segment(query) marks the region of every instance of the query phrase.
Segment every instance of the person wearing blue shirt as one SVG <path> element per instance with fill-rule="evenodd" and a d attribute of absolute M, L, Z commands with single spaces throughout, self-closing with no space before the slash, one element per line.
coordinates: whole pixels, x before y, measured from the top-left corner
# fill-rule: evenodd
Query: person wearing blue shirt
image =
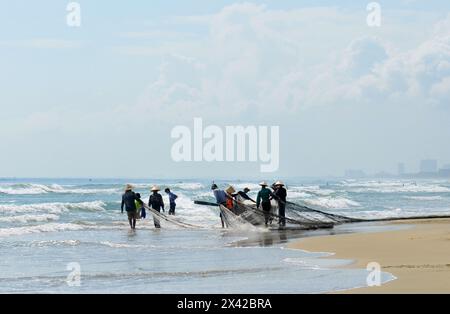
<path fill-rule="evenodd" d="M 226 207 L 226 205 L 228 197 L 225 191 L 218 189 L 218 186 L 214 183 L 211 187 L 212 190 L 215 198 L 218 205 L 222 205 Z M 225 223 L 223 217 L 222 212 L 220 212 L 220 216 L 222 225 L 222 228 L 225 228 Z"/>
<path fill-rule="evenodd" d="M 165 191 L 168 194 L 169 198 L 170 209 L 169 210 L 169 215 L 175 215 L 176 202 L 175 201 L 178 197 L 177 195 L 171 192 L 169 188 L 166 188 Z"/>

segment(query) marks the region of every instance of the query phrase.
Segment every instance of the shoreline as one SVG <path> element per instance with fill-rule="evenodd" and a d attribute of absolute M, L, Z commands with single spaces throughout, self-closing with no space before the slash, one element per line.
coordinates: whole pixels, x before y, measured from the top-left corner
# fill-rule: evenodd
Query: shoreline
<path fill-rule="evenodd" d="M 389 273 L 397 278 L 378 287 L 366 287 L 334 292 L 332 293 L 390 293 L 394 294 L 407 293 L 450 293 L 450 219 L 427 219 L 411 221 L 402 221 L 388 223 L 394 225 L 410 225 L 414 228 L 366 233 L 360 233 L 329 235 L 304 238 L 293 242 L 287 246 L 292 249 L 299 249 L 311 252 L 328 252 L 334 255 L 325 258 L 344 259 L 354 261 L 345 268 L 361 268 L 365 269 L 368 263 L 375 262 L 381 264 L 381 271 Z"/>

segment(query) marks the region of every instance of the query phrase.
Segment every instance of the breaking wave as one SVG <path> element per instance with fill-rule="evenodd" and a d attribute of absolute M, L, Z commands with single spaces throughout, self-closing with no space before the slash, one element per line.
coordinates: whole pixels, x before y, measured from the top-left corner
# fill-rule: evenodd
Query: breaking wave
<path fill-rule="evenodd" d="M 59 219 L 59 216 L 52 214 L 45 214 L 41 215 L 24 215 L 16 216 L 4 217 L 0 217 L 0 222 L 13 223 L 20 223 L 39 222 L 45 222 L 54 221 Z"/>
<path fill-rule="evenodd" d="M 306 204 L 323 208 L 336 209 L 344 209 L 361 206 L 362 205 L 357 202 L 346 198 L 340 197 L 335 198 L 327 197 L 322 197 L 324 198 L 306 199 L 303 200 Z"/>
<path fill-rule="evenodd" d="M 444 198 L 440 196 L 405 196 L 404 198 L 413 200 L 426 201 L 432 201 L 441 200 Z"/>
<path fill-rule="evenodd" d="M 6 204 L 0 204 L 0 212 L 15 214 L 15 213 L 46 212 L 52 214 L 59 214 L 64 212 L 73 211 L 101 211 L 105 210 L 106 204 L 101 201 L 95 201 L 93 202 L 71 203 L 51 203 L 29 204 L 20 205 Z"/>
<path fill-rule="evenodd" d="M 97 188 L 75 188 L 67 186 L 61 186 L 57 184 L 48 185 L 38 184 L 10 184 L 6 185 L 0 186 L 0 194 L 17 195 L 34 195 L 51 193 L 70 194 L 112 194 L 120 192 L 120 189 L 110 188 L 101 189 Z"/>
<path fill-rule="evenodd" d="M 145 248 L 150 246 L 144 245 L 134 244 L 116 243 L 108 241 L 103 241 L 99 244 L 113 248 Z"/>
<path fill-rule="evenodd" d="M 343 181 L 341 184 L 349 190 L 349 191 L 357 193 L 371 192 L 380 193 L 410 193 L 408 192 L 417 193 L 450 193 L 450 188 L 448 187 L 433 183 L 417 183 L 396 181 L 388 182 L 371 181 L 363 182 L 351 182 Z"/>
<path fill-rule="evenodd" d="M 47 224 L 32 226 L 23 227 L 7 228 L 0 229 L 0 237 L 17 236 L 35 233 L 51 232 L 62 231 L 75 231 L 84 229 L 84 227 L 76 224 L 66 223 L 61 224 L 57 223 L 49 223 Z"/>

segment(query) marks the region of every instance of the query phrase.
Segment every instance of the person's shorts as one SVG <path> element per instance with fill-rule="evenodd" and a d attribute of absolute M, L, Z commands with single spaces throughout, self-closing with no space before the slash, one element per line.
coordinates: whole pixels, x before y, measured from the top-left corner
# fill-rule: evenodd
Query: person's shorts
<path fill-rule="evenodd" d="M 176 208 L 176 204 L 172 203 L 170 203 L 170 211 L 173 212 L 174 212 Z"/>
<path fill-rule="evenodd" d="M 128 218 L 129 219 L 135 219 L 137 218 L 136 211 L 129 211 L 127 212 Z"/>

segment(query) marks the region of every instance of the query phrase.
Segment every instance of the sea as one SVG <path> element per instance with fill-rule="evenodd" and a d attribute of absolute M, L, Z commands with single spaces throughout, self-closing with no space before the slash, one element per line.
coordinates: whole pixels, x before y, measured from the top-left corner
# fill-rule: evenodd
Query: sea
<path fill-rule="evenodd" d="M 337 226 L 333 229 L 316 231 L 270 230 L 258 228 L 221 229 L 218 208 L 193 204 L 195 200 L 214 201 L 210 188 L 211 180 L 39 179 L 0 179 L 0 293 L 208 293 L 234 294 L 243 293 L 324 293 L 368 286 L 369 270 L 352 267 L 352 261 L 335 259 L 332 252 L 309 252 L 287 248 L 290 242 L 306 237 L 327 234 L 362 232 L 375 232 L 395 227 L 374 223 L 349 224 Z M 450 215 L 450 180 L 324 180 L 299 180 L 286 180 L 289 200 L 332 213 L 359 218 L 378 218 L 441 215 Z M 162 229 L 155 229 L 151 215 L 137 222 L 137 231 L 131 232 L 126 217 L 120 211 L 121 196 L 126 183 L 131 183 L 146 202 L 150 193 L 149 188 L 155 184 L 163 188 L 168 187 L 178 196 L 175 221 L 161 221 Z M 236 189 L 251 188 L 250 196 L 255 197 L 258 187 L 257 182 L 249 181 L 215 181 L 224 188 L 231 183 Z M 381 272 L 380 283 L 396 280 L 390 273 Z"/>

